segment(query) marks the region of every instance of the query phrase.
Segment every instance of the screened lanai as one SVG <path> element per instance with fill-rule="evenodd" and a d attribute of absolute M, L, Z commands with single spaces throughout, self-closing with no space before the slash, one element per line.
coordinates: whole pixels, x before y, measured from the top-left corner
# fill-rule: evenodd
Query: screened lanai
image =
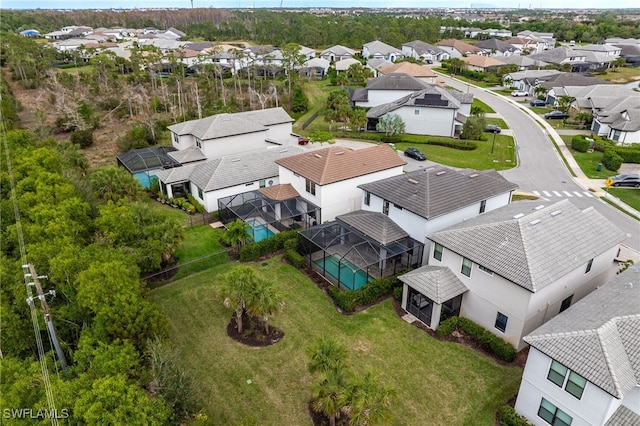
<path fill-rule="evenodd" d="M 409 268 L 420 267 L 424 245 L 410 236 L 387 216 L 381 213 L 360 210 L 339 216 L 334 221 L 301 231 L 299 235 L 299 249 L 305 259 L 305 263 L 333 283 L 345 289 L 356 290 L 373 279 L 393 276 Z"/>
<path fill-rule="evenodd" d="M 181 166 L 182 165 L 168 154 L 169 152 L 176 151 L 176 148 L 169 146 L 157 146 L 138 149 L 117 155 L 117 164 L 127 170 L 147 189 L 150 185 L 151 177 L 156 176 L 158 171 L 170 168 Z"/>
<path fill-rule="evenodd" d="M 278 232 L 292 229 L 307 228 L 314 225 L 321 220 L 321 208 L 301 197 L 291 184 L 281 184 L 225 197 L 218 200 L 220 219 L 224 224 L 239 219 L 251 225 L 254 241 L 258 241 L 263 238 Z"/>

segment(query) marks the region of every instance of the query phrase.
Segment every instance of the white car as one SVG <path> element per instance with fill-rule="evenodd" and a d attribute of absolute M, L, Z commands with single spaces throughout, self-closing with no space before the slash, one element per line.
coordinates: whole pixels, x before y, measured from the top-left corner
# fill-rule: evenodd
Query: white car
<path fill-rule="evenodd" d="M 515 90 L 511 92 L 511 96 L 516 97 L 524 96 L 523 97 L 529 96 L 528 92 L 521 90 Z"/>

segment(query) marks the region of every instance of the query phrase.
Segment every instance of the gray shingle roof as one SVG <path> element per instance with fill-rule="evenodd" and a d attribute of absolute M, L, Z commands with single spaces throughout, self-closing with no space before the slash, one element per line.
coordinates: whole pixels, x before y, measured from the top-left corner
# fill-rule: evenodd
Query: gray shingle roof
<path fill-rule="evenodd" d="M 543 67 L 549 64 L 543 61 L 537 60 L 532 59 L 527 56 L 517 55 L 512 55 L 507 57 L 501 58 L 501 60 L 507 64 L 515 64 L 521 67 L 529 67 L 536 66 Z"/>
<path fill-rule="evenodd" d="M 436 85 L 428 84 L 428 88 L 418 91 L 392 102 L 374 107 L 367 111 L 367 118 L 377 118 L 389 112 L 405 106 L 411 106 L 418 105 L 431 108 L 459 109 L 462 103 L 472 103 L 473 98 L 473 94 L 469 93 L 463 93 L 443 88 Z"/>
<path fill-rule="evenodd" d="M 202 140 L 206 140 L 256 132 L 267 131 L 267 126 L 291 122 L 294 121 L 281 107 L 262 110 L 250 111 L 232 114 L 223 113 L 207 117 L 202 119 L 192 120 L 172 125 L 167 128 L 178 135 L 185 135 L 190 134 Z"/>
<path fill-rule="evenodd" d="M 558 64 L 567 59 L 572 58 L 585 57 L 585 52 L 576 51 L 567 47 L 561 46 L 530 55 L 528 56 L 532 59 L 541 60 L 549 63 L 553 63 Z"/>
<path fill-rule="evenodd" d="M 418 91 L 429 87 L 429 84 L 412 76 L 402 73 L 393 73 L 384 76 L 369 80 L 366 86 L 366 90 L 405 90 Z"/>
<path fill-rule="evenodd" d="M 397 278 L 402 282 L 417 290 L 424 295 L 435 302 L 441 304 L 467 291 L 466 287 L 452 271 L 448 267 L 434 266 L 427 265 L 400 276 Z"/>
<path fill-rule="evenodd" d="M 400 240 L 409 236 L 406 232 L 386 215 L 382 213 L 361 210 L 357 210 L 349 213 L 337 216 L 336 219 L 357 230 L 381 244 L 385 246 L 396 241 Z"/>
<path fill-rule="evenodd" d="M 168 154 L 177 161 L 182 164 L 191 163 L 191 162 L 200 161 L 206 160 L 206 157 L 199 148 L 195 147 L 190 147 L 183 150 L 174 151 Z"/>
<path fill-rule="evenodd" d="M 438 54 L 444 52 L 443 50 L 433 45 L 427 43 L 420 40 L 417 40 L 403 44 L 403 46 L 408 46 L 414 49 L 416 53 L 420 55 L 427 54 Z"/>
<path fill-rule="evenodd" d="M 625 406 L 621 405 L 613 414 L 609 419 L 605 425 L 606 426 L 640 426 L 640 416 Z"/>
<path fill-rule="evenodd" d="M 481 41 L 475 44 L 475 46 L 487 50 L 493 50 L 501 52 L 513 51 L 517 50 L 515 47 L 508 43 L 494 38 L 489 39 Z"/>
<path fill-rule="evenodd" d="M 230 156 L 187 165 L 158 173 L 158 178 L 164 183 L 173 183 L 191 181 L 205 192 L 217 190 L 246 183 L 274 177 L 278 175 L 278 167 L 274 160 L 302 153 L 303 149 L 296 147 L 262 150 L 247 154 Z"/>
<path fill-rule="evenodd" d="M 523 339 L 532 346 L 584 377 L 589 381 L 617 398 L 622 398 L 628 392 L 640 384 L 640 305 L 640 266 L 635 265 L 615 277 L 610 281 L 540 327 Z"/>
<path fill-rule="evenodd" d="M 517 188 L 516 184 L 509 182 L 494 170 L 484 171 L 463 170 L 459 171 L 442 167 L 419 170 L 362 185 L 358 187 L 427 219 L 432 219 L 460 209 L 497 195 L 507 193 Z"/>
<path fill-rule="evenodd" d="M 430 239 L 459 254 L 490 269 L 506 279 L 532 292 L 540 291 L 583 265 L 586 269 L 587 262 L 626 239 L 626 234 L 592 207 L 581 210 L 567 199 L 540 209 L 540 201 L 521 201 L 505 206 L 430 235 Z"/>
<path fill-rule="evenodd" d="M 596 77 L 585 76 L 574 73 L 562 73 L 545 78 L 541 85 L 542 86 L 548 89 L 552 87 L 573 86 L 590 86 L 610 83 Z"/>
<path fill-rule="evenodd" d="M 403 54 L 400 50 L 381 41 L 377 40 L 364 44 L 363 47 L 366 47 L 371 55 L 378 53 L 385 55 L 385 56 L 389 54 L 394 53 Z"/>

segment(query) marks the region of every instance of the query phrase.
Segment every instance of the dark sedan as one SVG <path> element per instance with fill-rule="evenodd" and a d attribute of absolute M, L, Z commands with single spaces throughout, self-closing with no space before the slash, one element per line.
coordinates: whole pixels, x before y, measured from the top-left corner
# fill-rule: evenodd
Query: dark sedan
<path fill-rule="evenodd" d="M 498 126 L 493 124 L 489 124 L 485 126 L 484 132 L 493 133 L 501 133 L 501 128 Z"/>
<path fill-rule="evenodd" d="M 611 178 L 611 185 L 615 187 L 631 187 L 640 188 L 640 174 L 621 174 Z"/>
<path fill-rule="evenodd" d="M 427 159 L 426 155 L 422 153 L 419 149 L 415 148 L 408 148 L 404 150 L 404 155 L 419 161 L 424 161 Z"/>
<path fill-rule="evenodd" d="M 530 106 L 536 106 L 541 107 L 546 105 L 546 101 L 545 100 L 537 99 L 533 99 L 529 102 L 530 104 Z"/>
<path fill-rule="evenodd" d="M 556 110 L 551 112 L 544 114 L 544 118 L 547 119 L 564 119 L 569 118 L 569 114 L 566 113 L 561 111 Z"/>

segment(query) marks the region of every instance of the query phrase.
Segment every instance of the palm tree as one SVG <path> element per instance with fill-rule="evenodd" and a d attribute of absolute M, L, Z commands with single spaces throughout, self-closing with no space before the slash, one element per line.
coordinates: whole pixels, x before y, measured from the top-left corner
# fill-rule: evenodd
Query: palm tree
<path fill-rule="evenodd" d="M 321 373 L 318 381 L 312 387 L 312 409 L 317 412 L 322 413 L 328 417 L 330 422 L 330 426 L 335 426 L 337 416 L 338 418 L 345 408 L 342 402 L 350 399 L 343 393 L 348 389 L 345 385 L 345 374 L 343 369 L 331 369 Z"/>
<path fill-rule="evenodd" d="M 347 348 L 333 337 L 327 338 L 320 338 L 311 346 L 307 350 L 307 354 L 309 358 L 309 364 L 308 368 L 311 373 L 343 369 L 347 356 Z"/>
<path fill-rule="evenodd" d="M 275 315 L 283 309 L 284 305 L 284 301 L 281 294 L 276 290 L 272 282 L 267 280 L 258 279 L 257 285 L 247 306 L 247 311 L 252 314 L 262 318 L 264 322 L 265 332 L 268 336 L 269 333 L 268 318 Z"/>
<path fill-rule="evenodd" d="M 390 406 L 393 393 L 391 390 L 384 387 L 379 383 L 379 379 L 373 372 L 368 371 L 361 379 L 353 375 L 347 379 L 346 390 L 341 393 L 339 404 L 344 407 L 343 411 L 350 415 L 350 419 L 349 424 L 353 426 L 367 426 L 375 424 L 389 423 L 391 416 Z"/>
<path fill-rule="evenodd" d="M 225 274 L 223 277 L 224 284 L 222 290 L 222 295 L 224 298 L 224 307 L 235 309 L 237 322 L 237 329 L 238 333 L 243 333 L 243 328 L 242 317 L 247 305 L 247 301 L 251 300 L 258 283 L 258 279 L 255 272 L 251 267 L 245 266 L 238 266 Z"/>
<path fill-rule="evenodd" d="M 232 246 L 239 251 L 240 247 L 244 246 L 247 241 L 253 240 L 253 235 L 249 231 L 250 225 L 247 223 L 239 219 L 234 220 L 236 221 L 230 222 L 227 226 L 227 231 L 223 235 L 223 241 L 228 244 Z"/>

